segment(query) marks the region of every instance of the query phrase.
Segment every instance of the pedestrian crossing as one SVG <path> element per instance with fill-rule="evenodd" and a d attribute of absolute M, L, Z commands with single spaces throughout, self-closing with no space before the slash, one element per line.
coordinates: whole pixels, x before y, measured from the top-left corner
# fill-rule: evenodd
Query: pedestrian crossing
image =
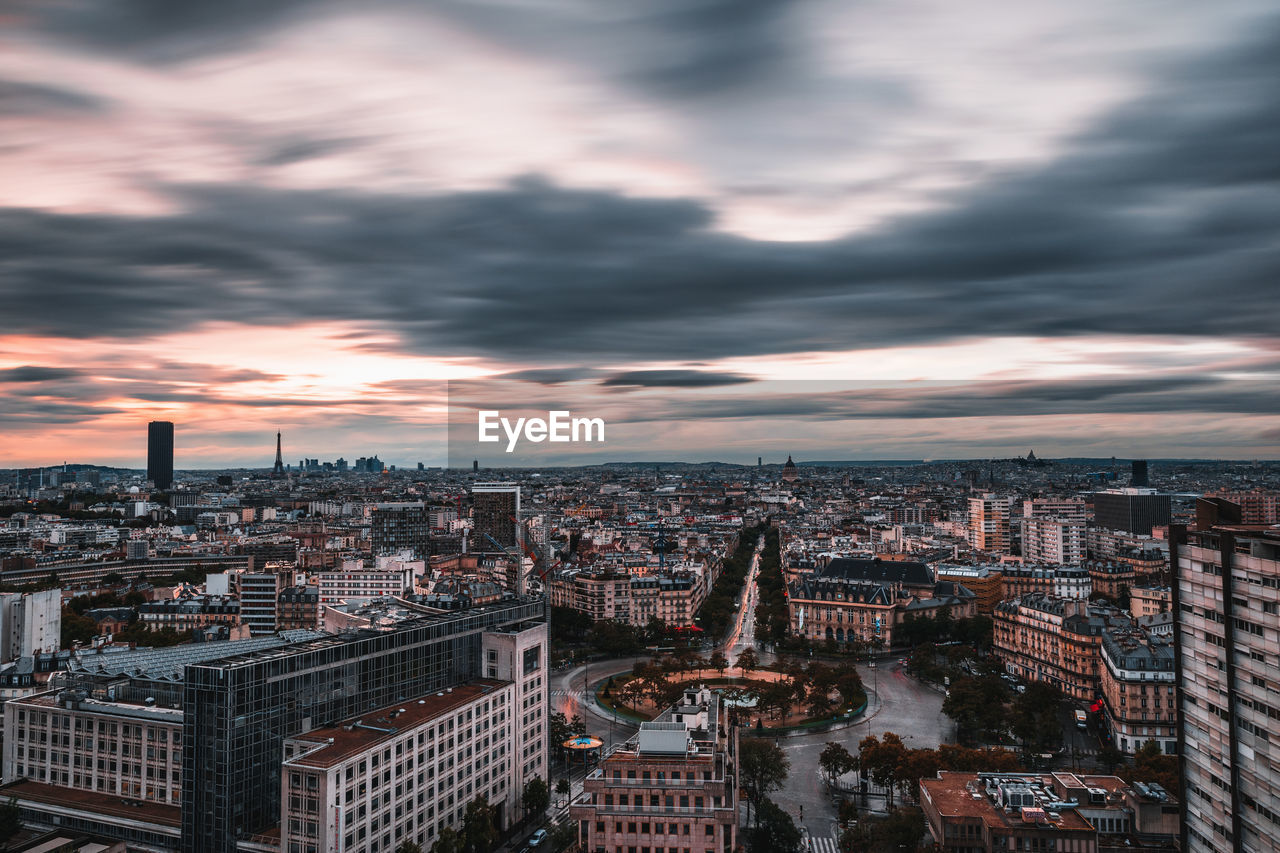
<path fill-rule="evenodd" d="M 827 836 L 823 837 L 817 837 L 811 836 L 809 839 L 809 847 L 810 853 L 840 853 L 838 840 L 832 837 Z"/>
<path fill-rule="evenodd" d="M 568 697 L 580 702 L 585 700 L 587 696 L 586 692 L 582 690 L 574 690 L 552 689 L 549 694 L 554 697 Z"/>

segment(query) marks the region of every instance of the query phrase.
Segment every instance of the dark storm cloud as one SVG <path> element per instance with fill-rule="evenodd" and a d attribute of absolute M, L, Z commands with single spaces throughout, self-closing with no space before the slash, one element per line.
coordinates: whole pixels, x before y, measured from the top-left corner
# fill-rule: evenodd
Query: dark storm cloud
<path fill-rule="evenodd" d="M 509 380 L 530 382 L 542 385 L 557 385 L 591 378 L 597 374 L 597 370 L 590 368 L 568 367 L 557 367 L 553 368 L 534 368 L 508 372 L 491 377 L 496 380 Z"/>
<path fill-rule="evenodd" d="M 96 112 L 105 108 L 106 104 L 101 98 L 77 91 L 50 85 L 0 79 L 0 117 L 15 116 L 36 116 L 45 117 L 62 113 Z"/>
<path fill-rule="evenodd" d="M 796 0 L 652 0 L 643 4 L 604 7 L 590 0 L 572 0 L 554 5 L 465 0 L 452 0 L 426 5 L 406 0 L 376 0 L 361 11 L 389 10 L 402 15 L 435 14 L 517 51 L 570 60 L 605 75 L 664 96 L 687 97 L 737 90 L 794 72 L 804 59 L 804 47 L 787 20 Z M 267 4 L 251 0 L 186 0 L 176 3 L 165 0 L 77 0 L 31 8 L 42 29 L 97 50 L 130 55 L 146 63 L 176 63 L 213 54 L 240 51 L 304 16 L 314 18 L 343 11 L 343 6 L 324 0 L 279 0 Z"/>
<path fill-rule="evenodd" d="M 75 378 L 80 375 L 80 371 L 68 368 L 53 367 L 30 365 L 25 365 L 12 368 L 0 369 L 0 383 L 37 383 Z"/>
<path fill-rule="evenodd" d="M 163 0 L 72 0 L 65 3 L 26 3 L 26 12 L 48 32 L 102 51 L 128 53 L 144 61 L 161 63 L 176 62 L 211 54 L 242 50 L 248 42 L 273 32 L 301 11 L 319 9 L 328 4 L 314 0 L 277 0 L 268 4 L 250 0 L 185 0 L 178 2 Z"/>
<path fill-rule="evenodd" d="M 1027 416 L 1201 413 L 1265 415 L 1280 415 L 1280 381 L 1214 379 L 1197 375 L 1179 375 L 1149 379 L 1042 381 L 983 381 L 953 384 L 925 383 L 910 387 L 898 385 L 840 390 L 825 382 L 759 383 L 749 395 L 714 398 L 670 398 L 646 413 L 642 420 L 665 420 L 798 418 L 816 420 L 851 420 L 1017 417 Z"/>
<path fill-rule="evenodd" d="M 693 388 L 732 385 L 753 382 L 752 377 L 733 373 L 690 370 L 642 370 L 628 371 L 611 375 L 599 384 L 610 387 L 646 387 Z"/>
<path fill-rule="evenodd" d="M 406 349 L 433 355 L 462 354 L 544 363 L 709 360 L 731 356 L 923 343 L 978 337 L 1187 334 L 1273 338 L 1280 323 L 1275 284 L 1280 275 L 1280 116 L 1280 37 L 1275 26 L 1259 28 L 1253 44 L 1168 71 L 1159 88 L 1124 105 L 1072 142 L 1058 161 L 956 194 L 944 210 L 902 217 L 871 232 L 817 243 L 761 242 L 715 232 L 712 208 L 696 199 L 653 200 L 606 192 L 566 190 L 532 178 L 499 190 L 417 197 L 236 187 L 174 189 L 180 212 L 153 217 L 55 214 L 19 209 L 0 210 L 0 330 L 84 337 L 169 333 L 211 320 L 256 324 L 341 319 L 397 335 Z"/>

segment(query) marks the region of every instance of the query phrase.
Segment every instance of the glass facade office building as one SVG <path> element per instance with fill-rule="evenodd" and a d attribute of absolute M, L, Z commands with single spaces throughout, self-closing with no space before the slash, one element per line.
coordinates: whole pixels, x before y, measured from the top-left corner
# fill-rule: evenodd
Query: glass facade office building
<path fill-rule="evenodd" d="M 416 619 L 391 632 L 324 638 L 271 650 L 190 665 L 185 670 L 182 782 L 182 849 L 191 853 L 233 853 L 237 841 L 267 830 L 279 821 L 283 741 L 313 729 L 482 676 L 482 634 L 525 623 L 544 621 L 544 602 L 526 600 L 479 608 L 454 615 Z"/>

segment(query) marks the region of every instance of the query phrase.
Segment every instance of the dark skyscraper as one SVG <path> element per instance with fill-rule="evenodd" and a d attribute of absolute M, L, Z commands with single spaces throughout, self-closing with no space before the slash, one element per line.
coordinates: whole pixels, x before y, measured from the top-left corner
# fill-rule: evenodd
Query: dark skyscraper
<path fill-rule="evenodd" d="M 149 422 L 148 434 L 147 478 L 152 481 L 156 489 L 167 490 L 172 486 L 174 466 L 174 426 L 172 422 L 162 421 Z"/>
<path fill-rule="evenodd" d="M 1146 487 L 1149 485 L 1148 476 L 1148 464 L 1146 460 L 1133 460 L 1131 464 L 1132 466 L 1131 481 L 1130 485 L 1133 487 Z"/>

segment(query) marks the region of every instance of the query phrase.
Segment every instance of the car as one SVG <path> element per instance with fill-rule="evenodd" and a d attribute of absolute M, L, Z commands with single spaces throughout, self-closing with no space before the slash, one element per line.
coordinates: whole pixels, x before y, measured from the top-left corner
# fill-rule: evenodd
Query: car
<path fill-rule="evenodd" d="M 528 841 L 528 847 L 537 847 L 545 841 L 547 837 L 547 831 L 544 829 L 537 829 L 530 837 Z"/>

